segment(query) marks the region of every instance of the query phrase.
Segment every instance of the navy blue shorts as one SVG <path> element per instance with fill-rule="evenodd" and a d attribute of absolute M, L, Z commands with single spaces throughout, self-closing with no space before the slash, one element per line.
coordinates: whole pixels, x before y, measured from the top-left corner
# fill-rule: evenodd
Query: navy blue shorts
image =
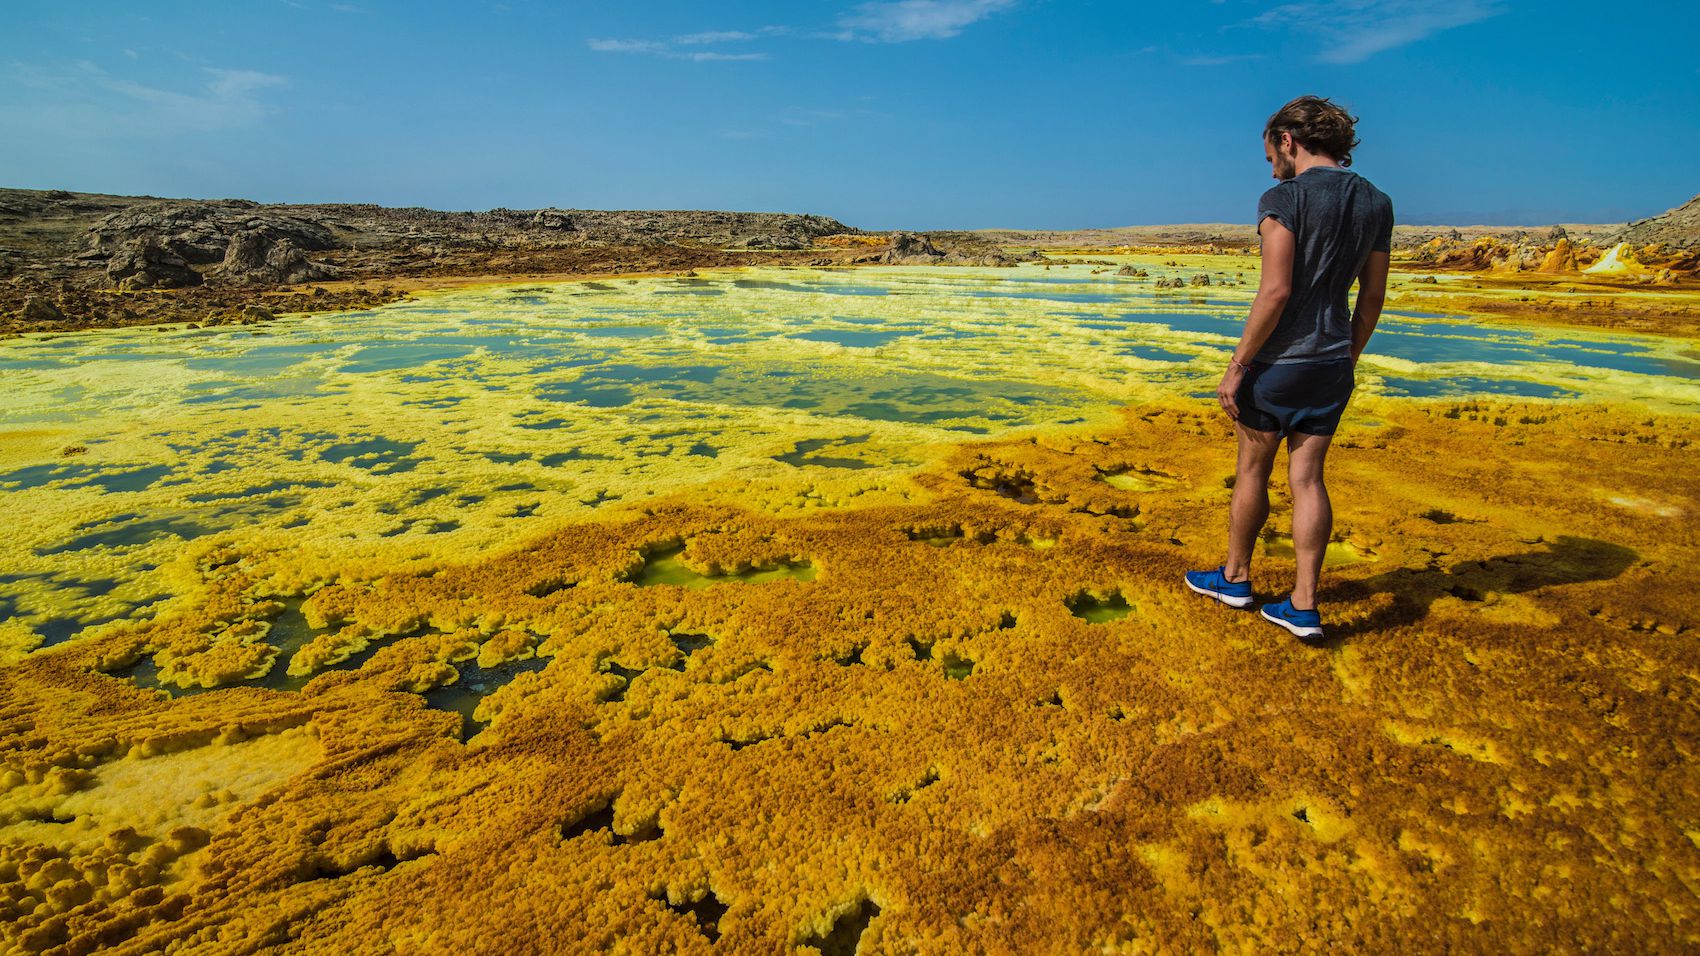
<path fill-rule="evenodd" d="M 1354 362 L 1347 358 L 1332 361 L 1276 364 L 1253 363 L 1245 374 L 1236 396 L 1239 413 L 1238 421 L 1247 428 L 1267 432 L 1333 435 L 1354 387 Z"/>

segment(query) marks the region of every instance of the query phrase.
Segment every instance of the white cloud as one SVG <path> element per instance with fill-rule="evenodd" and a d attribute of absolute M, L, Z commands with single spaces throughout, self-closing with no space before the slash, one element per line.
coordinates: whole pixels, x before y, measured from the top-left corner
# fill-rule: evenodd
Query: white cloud
<path fill-rule="evenodd" d="M 957 36 L 969 25 L 1016 4 L 1019 0 L 881 0 L 862 3 L 839 18 L 834 31 L 803 34 L 818 38 L 895 43 L 921 39 L 942 39 Z M 716 50 L 699 51 L 686 48 L 747 42 L 775 36 L 796 35 L 790 26 L 768 25 L 755 30 L 714 30 L 675 35 L 665 40 L 600 38 L 587 39 L 587 46 L 595 52 L 641 54 L 697 62 L 766 60 L 768 55 L 762 52 L 724 52 Z"/>
<path fill-rule="evenodd" d="M 586 43 L 598 53 L 666 53 L 666 44 L 652 39 L 587 39 Z"/>
<path fill-rule="evenodd" d="M 211 77 L 207 87 L 217 101 L 229 103 L 250 100 L 258 90 L 285 85 L 287 81 L 281 76 L 250 70 L 239 70 L 204 68 Z"/>
<path fill-rule="evenodd" d="M 1323 62 L 1339 64 L 1359 63 L 1377 54 L 1427 38 L 1442 31 L 1481 21 L 1505 11 L 1501 0 L 1307 0 L 1279 5 L 1253 18 L 1252 23 L 1269 28 L 1286 28 L 1312 34 L 1324 40 L 1316 58 Z"/>
<path fill-rule="evenodd" d="M 755 34 L 741 31 L 707 31 L 698 33 L 677 36 L 673 39 L 675 43 L 681 45 L 697 45 L 736 41 L 750 40 L 755 38 Z"/>
<path fill-rule="evenodd" d="M 755 61 L 768 59 L 767 54 L 757 52 L 732 54 L 708 51 L 710 52 L 697 52 L 674 55 L 696 62 L 734 61 Z"/>
<path fill-rule="evenodd" d="M 1015 0 L 889 0 L 885 2 L 862 3 L 851 12 L 839 18 L 840 33 L 833 35 L 840 39 L 858 39 L 892 43 L 926 39 L 945 39 L 957 36 L 967 27 L 997 12 L 1015 5 Z"/>
<path fill-rule="evenodd" d="M 25 95 L 11 97 L 0 109 L 0 124 L 82 138 L 100 138 L 108 134 L 170 135 L 253 126 L 271 112 L 262 92 L 288 84 L 286 78 L 254 70 L 202 68 L 196 82 L 180 90 L 150 85 L 108 73 L 92 62 L 81 61 L 68 68 L 40 69 L 19 63 L 12 64 L 11 80 Z"/>
<path fill-rule="evenodd" d="M 757 39 L 757 34 L 740 31 L 707 31 L 676 36 L 669 41 L 617 39 L 587 39 L 587 47 L 596 52 L 644 54 L 695 62 L 751 61 L 768 59 L 767 53 L 749 52 L 731 53 L 708 50 L 676 50 L 675 46 L 697 46 Z M 778 28 L 763 28 L 762 33 L 777 32 Z"/>

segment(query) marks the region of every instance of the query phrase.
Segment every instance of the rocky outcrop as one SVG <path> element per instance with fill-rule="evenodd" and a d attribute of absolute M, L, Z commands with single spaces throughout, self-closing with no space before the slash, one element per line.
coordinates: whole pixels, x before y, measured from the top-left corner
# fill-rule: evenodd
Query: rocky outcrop
<path fill-rule="evenodd" d="M 182 256 L 152 237 L 140 237 L 125 241 L 107 260 L 106 275 L 112 284 L 123 290 L 179 288 L 197 285 L 203 281 L 201 275 L 190 267 Z"/>
<path fill-rule="evenodd" d="M 813 244 L 808 238 L 782 234 L 779 235 L 752 236 L 734 243 L 733 248 L 787 250 L 802 250 L 812 248 Z"/>
<path fill-rule="evenodd" d="M 224 325 L 250 325 L 273 321 L 276 317 L 269 309 L 256 305 L 250 304 L 207 317 L 202 324 L 208 327 Z"/>
<path fill-rule="evenodd" d="M 219 277 L 247 285 L 273 285 L 320 281 L 333 278 L 335 274 L 330 268 L 309 261 L 301 250 L 288 237 L 279 237 L 259 229 L 241 231 L 230 239 L 224 259 L 215 271 Z"/>
<path fill-rule="evenodd" d="M 537 211 L 527 223 L 532 228 L 555 231 L 572 230 L 574 226 L 571 216 L 560 210 L 550 208 Z"/>
<path fill-rule="evenodd" d="M 1610 243 L 1626 243 L 1633 247 L 1661 246 L 1678 251 L 1700 250 L 1700 195 L 1660 215 L 1633 223 L 1609 238 Z"/>
<path fill-rule="evenodd" d="M 830 217 L 773 213 L 544 209 L 455 212 L 367 205 L 264 205 L 244 200 L 166 200 L 0 189 L 0 239 L 9 221 L 81 223 L 81 233 L 58 230 L 76 244 L 57 249 L 51 278 L 68 278 L 104 270 L 110 282 L 132 289 L 185 287 L 207 282 L 217 286 L 277 286 L 346 276 L 356 278 L 464 268 L 491 255 L 551 258 L 554 251 L 617 247 L 659 259 L 677 258 L 678 247 L 791 251 L 809 250 L 818 237 L 859 233 Z M 317 254 L 333 251 L 335 266 Z"/>
<path fill-rule="evenodd" d="M 897 232 L 892 235 L 887 251 L 882 254 L 859 258 L 858 262 L 900 265 L 967 265 L 1009 267 L 1020 261 L 1047 261 L 1042 255 L 1035 259 L 1018 260 L 1004 253 L 982 238 L 971 234 L 954 232 L 928 233 Z"/>
<path fill-rule="evenodd" d="M 331 272 L 307 260 L 303 250 L 329 250 L 338 245 L 330 226 L 299 217 L 268 212 L 257 204 L 237 199 L 211 203 L 148 202 L 107 216 L 89 228 L 79 261 L 90 263 L 105 261 L 108 278 L 122 289 L 177 288 L 200 284 L 207 275 L 243 284 L 278 284 L 329 278 Z"/>
<path fill-rule="evenodd" d="M 20 320 L 33 324 L 49 324 L 65 322 L 67 318 L 63 313 L 52 301 L 40 296 L 28 296 L 18 316 Z"/>
<path fill-rule="evenodd" d="M 756 237 L 771 243 L 758 248 L 808 248 L 814 239 L 837 234 L 854 234 L 858 231 L 832 218 L 817 215 L 684 210 L 647 211 L 570 209 L 558 211 L 570 219 L 575 238 L 581 241 L 630 243 L 636 241 L 676 241 L 691 240 L 730 248 Z M 441 217 L 496 218 L 497 210 L 490 213 L 433 213 Z M 781 236 L 787 242 L 801 245 L 773 245 Z M 489 222 L 490 226 L 501 228 L 501 222 Z"/>
<path fill-rule="evenodd" d="M 936 264 L 944 259 L 946 254 L 935 246 L 927 236 L 906 232 L 898 232 L 892 236 L 889 249 L 877 260 L 887 264 L 914 265 Z"/>
<path fill-rule="evenodd" d="M 191 265 L 211 265 L 224 260 L 232 237 L 244 233 L 258 233 L 271 242 L 286 239 L 300 249 L 314 251 L 333 249 L 338 244 L 331 228 L 324 223 L 297 216 L 275 213 L 248 201 L 230 200 L 206 203 L 158 202 L 143 204 L 102 219 L 89 230 L 86 245 L 89 254 L 111 251 L 137 239 L 153 239 Z"/>

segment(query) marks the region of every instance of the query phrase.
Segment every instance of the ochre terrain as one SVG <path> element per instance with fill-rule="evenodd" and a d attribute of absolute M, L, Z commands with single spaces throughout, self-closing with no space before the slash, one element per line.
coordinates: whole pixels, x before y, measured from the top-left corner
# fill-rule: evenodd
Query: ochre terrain
<path fill-rule="evenodd" d="M 285 537 L 200 547 L 200 595 L 188 610 L 27 653 L 29 633 L 14 628 L 0 688 L 0 940 L 28 952 L 807 952 L 954 953 L 1280 951 L 1680 952 L 1700 947 L 1700 687 L 1695 419 L 1589 404 L 1397 401 L 1368 397 L 1355 403 L 1331 456 L 1337 538 L 1322 592 L 1330 639 L 1321 649 L 1185 591 L 1182 570 L 1219 564 L 1232 465 L 1229 423 L 1194 400 L 1129 406 L 1116 429 L 1034 431 L 963 446 L 869 502 L 790 509 L 797 482 L 731 480 L 599 513 L 491 555 L 442 554 L 437 566 L 401 574 L 292 552 Z M 284 666 L 316 675 L 297 692 L 244 685 L 174 698 L 123 676 L 139 663 L 217 685 Z M 545 664 L 488 693 L 469 724 L 421 696 L 481 668 L 525 658 Z M 1277 480 L 1275 518 L 1253 575 L 1266 598 L 1290 583 L 1286 496 Z M 267 641 L 274 622 L 300 597 L 299 612 L 316 635 L 288 662 Z"/>

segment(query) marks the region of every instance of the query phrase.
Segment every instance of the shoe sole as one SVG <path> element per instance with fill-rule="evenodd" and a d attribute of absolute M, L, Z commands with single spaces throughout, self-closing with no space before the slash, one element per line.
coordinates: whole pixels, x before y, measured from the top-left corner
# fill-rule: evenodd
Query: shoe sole
<path fill-rule="evenodd" d="M 1301 626 L 1272 615 L 1265 610 L 1260 610 L 1260 615 L 1266 620 L 1281 626 L 1297 637 L 1304 639 L 1322 638 L 1323 634 L 1321 627 Z"/>
<path fill-rule="evenodd" d="M 1196 593 L 1212 598 L 1232 607 L 1239 608 L 1247 607 L 1256 599 L 1252 596 L 1239 597 L 1199 587 L 1188 580 L 1183 579 L 1188 587 Z"/>

